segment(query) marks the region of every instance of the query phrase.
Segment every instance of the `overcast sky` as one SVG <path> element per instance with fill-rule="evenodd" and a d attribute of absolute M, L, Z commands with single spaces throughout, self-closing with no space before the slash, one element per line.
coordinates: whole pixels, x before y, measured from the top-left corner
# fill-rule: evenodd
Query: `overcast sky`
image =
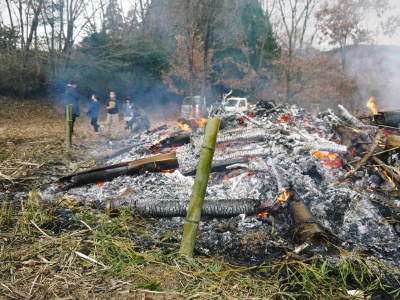
<path fill-rule="evenodd" d="M 375 33 L 373 36 L 374 39 L 376 44 L 385 45 L 396 45 L 400 46 L 400 29 L 399 27 L 395 35 L 389 36 L 385 35 L 381 32 Z M 379 28 L 380 20 L 375 16 L 371 16 L 366 18 L 365 19 L 365 26 L 370 30 L 373 32 L 378 28 Z M 388 1 L 392 8 L 390 12 L 387 12 L 391 15 L 394 16 L 396 15 L 400 17 L 400 0 L 388 0 Z"/>

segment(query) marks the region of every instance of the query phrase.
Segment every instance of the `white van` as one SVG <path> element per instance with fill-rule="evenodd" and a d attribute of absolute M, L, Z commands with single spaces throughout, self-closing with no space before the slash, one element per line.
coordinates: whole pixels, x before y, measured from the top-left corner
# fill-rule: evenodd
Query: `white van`
<path fill-rule="evenodd" d="M 229 97 L 231 98 L 227 98 L 224 104 L 224 107 L 225 111 L 230 112 L 238 112 L 243 113 L 247 111 L 248 111 L 249 107 L 248 106 L 247 98 L 233 97 Z"/>

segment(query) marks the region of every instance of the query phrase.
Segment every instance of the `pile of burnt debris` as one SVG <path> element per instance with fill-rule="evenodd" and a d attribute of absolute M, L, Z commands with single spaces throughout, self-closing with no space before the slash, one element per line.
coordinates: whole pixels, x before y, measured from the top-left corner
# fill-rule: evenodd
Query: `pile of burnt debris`
<path fill-rule="evenodd" d="M 200 231 L 195 251 L 202 254 L 229 254 L 247 261 L 260 262 L 291 251 L 311 255 L 326 255 L 334 253 L 338 247 L 382 260 L 386 265 L 398 268 L 400 260 L 400 194 L 398 189 L 400 181 L 399 132 L 400 112 L 382 112 L 361 120 L 340 105 L 337 113 L 329 111 L 313 116 L 297 106 L 278 105 L 265 101 L 261 101 L 246 113 L 228 113 L 221 109 L 215 109 L 209 113 L 222 120 L 205 201 Z M 96 202 L 110 209 L 126 206 L 131 207 L 134 214 L 147 217 L 154 223 L 153 232 L 161 237 L 167 232 L 174 232 L 170 239 L 179 240 L 190 197 L 200 151 L 204 129 L 197 122 L 181 120 L 178 124 L 162 126 L 109 146 L 109 151 L 91 154 L 96 160 L 101 160 L 105 167 L 84 171 L 61 178 L 63 193 L 77 198 L 88 204 Z M 46 191 L 54 195 L 59 185 L 54 185 Z"/>

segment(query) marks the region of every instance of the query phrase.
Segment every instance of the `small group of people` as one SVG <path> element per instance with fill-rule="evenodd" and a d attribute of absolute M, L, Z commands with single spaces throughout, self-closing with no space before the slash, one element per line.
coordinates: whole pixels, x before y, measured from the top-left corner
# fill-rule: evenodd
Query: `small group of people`
<path fill-rule="evenodd" d="M 122 105 L 125 124 L 125 129 L 134 132 L 138 132 L 142 130 L 146 130 L 150 128 L 150 123 L 146 115 L 137 108 L 132 102 L 131 98 L 127 97 Z M 63 97 L 64 105 L 73 104 L 72 119 L 72 131 L 73 129 L 76 118 L 80 116 L 79 101 L 81 96 L 78 90 L 78 84 L 71 80 L 67 85 Z M 106 129 L 109 134 L 112 131 L 114 126 L 118 126 L 119 122 L 119 101 L 115 91 L 111 91 L 106 102 L 106 109 L 107 113 L 106 124 Z M 98 96 L 95 94 L 91 94 L 91 102 L 87 114 L 91 119 L 91 124 L 95 132 L 99 132 L 100 128 L 98 122 L 100 111 L 100 105 Z"/>

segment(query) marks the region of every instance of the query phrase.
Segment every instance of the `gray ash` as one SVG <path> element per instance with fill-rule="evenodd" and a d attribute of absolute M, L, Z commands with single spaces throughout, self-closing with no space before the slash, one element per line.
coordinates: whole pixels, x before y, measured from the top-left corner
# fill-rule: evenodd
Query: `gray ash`
<path fill-rule="evenodd" d="M 253 121 L 239 120 L 241 115 L 222 115 L 224 127 L 220 131 L 219 136 L 224 137 L 219 144 L 214 159 L 214 163 L 245 158 L 244 162 L 228 164 L 227 168 L 211 174 L 206 196 L 207 205 L 229 206 L 229 200 L 235 208 L 240 200 L 261 203 L 263 208 L 272 212 L 266 217 L 258 217 L 255 210 L 249 215 L 241 215 L 250 212 L 237 210 L 238 217 L 221 213 L 221 218 L 204 217 L 201 222 L 199 239 L 196 245 L 197 254 L 220 254 L 236 257 L 249 262 L 261 262 L 271 256 L 280 256 L 296 247 L 296 243 L 293 239 L 293 225 L 286 203 L 277 203 L 277 197 L 287 188 L 295 190 L 324 228 L 334 236 L 339 246 L 356 251 L 361 250 L 398 267 L 400 263 L 399 231 L 384 218 L 396 218 L 396 210 L 387 205 L 383 211 L 375 202 L 375 194 L 365 189 L 382 184 L 375 172 L 366 172 L 367 179 L 337 184 L 338 179 L 345 174 L 346 156 L 339 154 L 333 158 L 322 159 L 311 155 L 322 147 L 343 150 L 335 127 L 340 121 L 345 125 L 351 125 L 331 111 L 315 117 L 295 106 L 276 106 L 268 102 L 261 102 L 249 115 Z M 136 213 L 146 212 L 147 207 L 156 207 L 165 218 L 149 218 L 154 225 L 153 234 L 163 236 L 163 232 L 172 231 L 180 234 L 184 221 L 182 217 L 172 217 L 173 212 L 168 205 L 173 205 L 181 216 L 189 201 L 194 177 L 182 175 L 196 168 L 198 162 L 203 133 L 199 130 L 190 134 L 190 142 L 182 146 L 166 145 L 157 149 L 158 153 L 176 151 L 180 168 L 172 173 L 148 173 L 131 177 L 123 176 L 106 183 L 102 186 L 92 185 L 72 189 L 67 194 L 83 200 L 87 204 L 97 201 L 113 201 L 117 207 L 128 206 Z M 104 166 L 151 156 L 154 143 L 179 132 L 178 128 L 165 126 L 161 129 L 145 132 L 120 144 L 132 144 L 132 150 L 104 162 Z M 325 246 L 314 246 L 308 248 L 304 253 L 325 255 L 335 250 Z M 370 128 L 371 134 L 363 137 L 369 143 L 374 135 L 374 128 Z M 399 160 L 396 154 L 392 159 L 397 165 Z M 169 208 L 172 213 L 166 213 Z"/>

